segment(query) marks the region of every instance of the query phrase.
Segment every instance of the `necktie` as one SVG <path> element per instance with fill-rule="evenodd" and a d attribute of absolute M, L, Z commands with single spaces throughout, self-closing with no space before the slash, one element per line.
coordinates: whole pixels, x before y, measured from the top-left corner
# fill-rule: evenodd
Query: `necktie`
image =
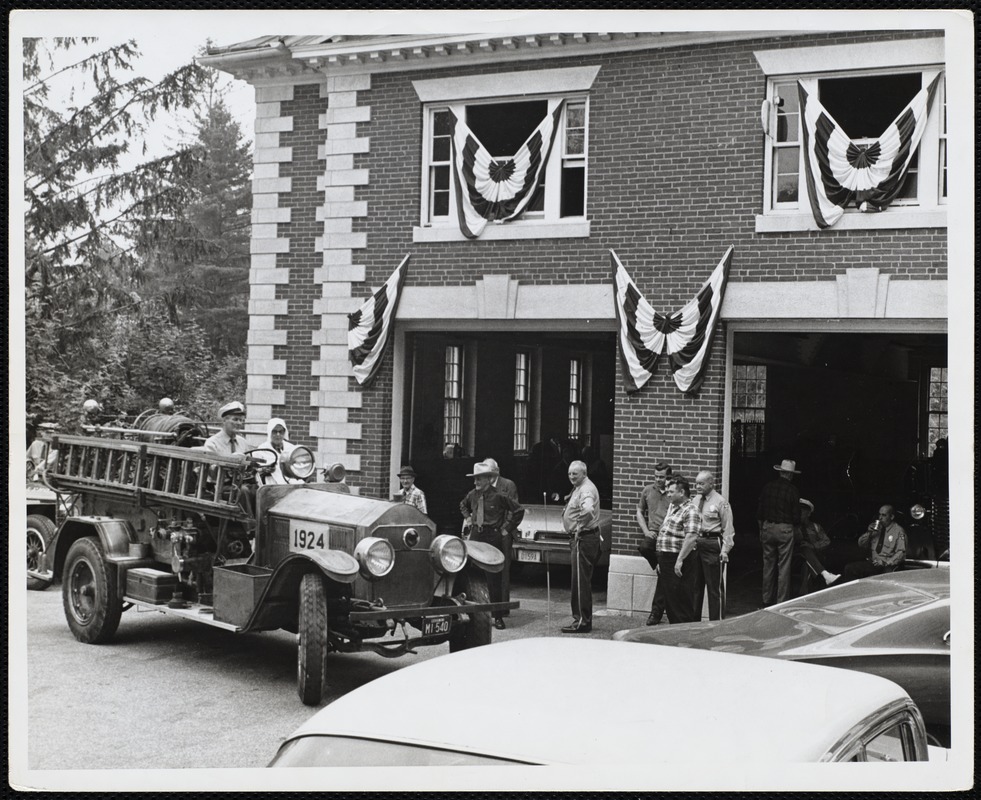
<path fill-rule="evenodd" d="M 230 438 L 229 442 L 230 446 L 230 451 L 233 453 L 237 452 L 236 451 L 236 438 L 234 436 Z"/>
<path fill-rule="evenodd" d="M 881 554 L 883 547 L 885 539 L 885 530 L 883 526 L 877 524 L 877 528 L 879 533 L 879 538 L 876 545 L 875 551 L 877 554 Z"/>
<path fill-rule="evenodd" d="M 475 517 L 475 523 L 477 527 L 483 527 L 484 523 L 484 499 L 483 495 L 479 495 L 477 501 L 477 505 Z"/>

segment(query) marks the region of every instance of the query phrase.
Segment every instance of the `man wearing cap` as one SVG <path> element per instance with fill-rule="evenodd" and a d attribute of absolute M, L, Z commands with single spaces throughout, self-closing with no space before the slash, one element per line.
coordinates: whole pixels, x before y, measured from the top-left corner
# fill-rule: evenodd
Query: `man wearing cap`
<path fill-rule="evenodd" d="M 703 604 L 703 592 L 707 589 L 710 620 L 725 619 L 725 604 L 724 566 L 728 561 L 728 555 L 734 544 L 734 531 L 731 509 L 726 499 L 715 490 L 715 475 L 706 469 L 697 473 L 695 481 L 696 498 L 694 502 L 700 517 L 699 531 L 695 546 L 693 585 L 693 606 L 695 622 L 701 619 Z"/>
<path fill-rule="evenodd" d="M 460 504 L 460 510 L 465 519 L 465 526 L 469 529 L 468 537 L 476 541 L 484 542 L 503 550 L 503 536 L 510 537 L 520 524 L 525 512 L 521 505 L 493 487 L 494 471 L 486 461 L 474 464 L 474 472 L 467 475 L 474 478 L 475 488 L 468 493 Z M 503 598 L 503 569 L 501 573 L 488 574 L 488 586 L 491 602 L 500 602 Z M 503 617 L 499 613 L 495 618 L 495 627 L 500 630 L 505 628 Z"/>
<path fill-rule="evenodd" d="M 401 489 L 395 496 L 402 502 L 413 506 L 420 510 L 423 514 L 428 514 L 425 495 L 415 484 L 416 474 L 413 468 L 409 464 L 401 467 L 397 475 L 400 481 Z"/>
<path fill-rule="evenodd" d="M 822 526 L 811 519 L 814 504 L 810 501 L 801 497 L 800 502 L 801 522 L 795 540 L 796 545 L 799 549 L 801 555 L 814 572 L 822 577 L 828 586 L 840 577 L 826 570 L 818 556 L 817 550 L 822 550 L 830 545 L 830 539 Z"/>
<path fill-rule="evenodd" d="M 244 465 L 246 459 L 244 453 L 249 448 L 242 434 L 245 421 L 245 408 L 239 401 L 233 401 L 221 407 L 218 412 L 222 425 L 221 429 L 206 440 L 203 447 L 205 451 L 227 456 L 237 456 Z"/>
<path fill-rule="evenodd" d="M 779 474 L 764 486 L 759 499 L 757 512 L 763 556 L 763 569 L 762 590 L 764 607 L 787 600 L 790 592 L 791 570 L 795 527 L 800 525 L 800 495 L 793 483 L 794 476 L 800 474 L 793 460 L 786 459 L 772 468 Z"/>
<path fill-rule="evenodd" d="M 561 629 L 563 633 L 589 633 L 591 629 L 592 603 L 591 582 L 593 570 L 601 555 L 601 538 L 599 529 L 600 499 L 597 487 L 587 478 L 587 465 L 578 459 L 568 465 L 568 479 L 573 488 L 564 509 L 562 518 L 564 530 L 571 535 L 571 604 L 573 623 Z"/>
<path fill-rule="evenodd" d="M 666 461 L 659 461 L 654 464 L 653 476 L 654 482 L 644 487 L 636 508 L 636 520 L 644 535 L 637 549 L 647 561 L 655 573 L 659 573 L 657 555 L 656 540 L 662 524 L 670 505 L 665 483 L 672 474 L 672 467 Z M 645 624 L 649 626 L 660 624 L 665 612 L 664 583 L 658 574 L 655 584 L 650 613 Z"/>

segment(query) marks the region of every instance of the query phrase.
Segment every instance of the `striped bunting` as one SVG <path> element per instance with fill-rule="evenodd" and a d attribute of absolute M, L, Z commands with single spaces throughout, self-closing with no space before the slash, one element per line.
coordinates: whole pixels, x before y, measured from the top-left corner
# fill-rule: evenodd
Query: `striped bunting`
<path fill-rule="evenodd" d="M 811 207 L 816 222 L 821 229 L 832 226 L 840 219 L 849 203 L 854 203 L 860 211 L 883 211 L 901 191 L 910 163 L 925 129 L 929 110 L 939 79 L 938 75 L 927 87 L 920 90 L 877 141 L 867 144 L 854 144 L 816 98 L 811 98 L 802 84 L 797 82 L 801 112 L 806 180 Z"/>
<path fill-rule="evenodd" d="M 392 320 L 396 312 L 407 270 L 407 266 L 410 256 L 407 255 L 385 284 L 356 311 L 349 315 L 348 342 L 349 358 L 353 368 L 354 375 L 360 385 L 370 385 L 381 364 L 387 343 Z"/>
<path fill-rule="evenodd" d="M 461 231 L 468 239 L 476 239 L 481 235 L 488 221 L 505 222 L 519 217 L 533 197 L 546 166 L 555 138 L 565 100 L 559 101 L 511 158 L 495 159 L 480 142 L 454 110 L 450 110 L 452 129 L 453 174 L 456 192 L 458 216 Z"/>
<path fill-rule="evenodd" d="M 677 388 L 687 394 L 698 393 L 703 381 L 705 366 L 724 296 L 733 250 L 731 245 L 718 265 L 693 299 L 675 314 L 665 315 L 656 312 L 640 293 L 613 250 L 610 251 L 615 285 L 615 307 L 618 323 L 618 347 L 627 393 L 634 393 L 642 388 L 654 372 L 661 354 L 667 354 Z"/>

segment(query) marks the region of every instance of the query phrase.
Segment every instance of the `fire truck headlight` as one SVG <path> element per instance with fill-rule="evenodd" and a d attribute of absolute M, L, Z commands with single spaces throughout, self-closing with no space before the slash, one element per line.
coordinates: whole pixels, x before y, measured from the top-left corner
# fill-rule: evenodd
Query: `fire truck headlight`
<path fill-rule="evenodd" d="M 281 467 L 284 474 L 288 477 L 300 479 L 304 480 L 313 474 L 315 470 L 315 460 L 312 452 L 307 447 L 299 446 L 293 450 L 281 461 Z"/>
<path fill-rule="evenodd" d="M 923 519 L 926 515 L 926 510 L 921 504 L 916 504 L 911 507 L 910 512 L 910 516 L 915 520 L 919 520 Z"/>
<path fill-rule="evenodd" d="M 463 569 L 467 560 L 466 546 L 461 538 L 453 535 L 446 534 L 435 537 L 430 548 L 431 559 L 436 569 L 441 572 L 456 573 Z"/>
<path fill-rule="evenodd" d="M 359 563 L 362 576 L 369 580 L 375 580 L 383 577 L 391 571 L 394 565 L 395 554 L 394 549 L 388 541 L 375 537 L 368 537 L 359 542 L 355 549 L 355 557 Z"/>

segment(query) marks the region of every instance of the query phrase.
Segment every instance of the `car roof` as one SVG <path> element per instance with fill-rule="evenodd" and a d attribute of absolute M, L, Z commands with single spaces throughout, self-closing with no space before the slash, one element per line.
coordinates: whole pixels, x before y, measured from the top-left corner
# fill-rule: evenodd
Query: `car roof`
<path fill-rule="evenodd" d="M 906 693 L 890 681 L 865 674 L 812 665 L 744 657 L 722 653 L 568 637 L 522 639 L 470 649 L 399 669 L 340 697 L 301 726 L 291 738 L 315 735 L 350 736 L 477 753 L 532 763 L 601 765 L 696 761 L 747 761 L 786 762 L 815 761 L 837 743 L 844 732 L 887 703 L 907 698 Z"/>

